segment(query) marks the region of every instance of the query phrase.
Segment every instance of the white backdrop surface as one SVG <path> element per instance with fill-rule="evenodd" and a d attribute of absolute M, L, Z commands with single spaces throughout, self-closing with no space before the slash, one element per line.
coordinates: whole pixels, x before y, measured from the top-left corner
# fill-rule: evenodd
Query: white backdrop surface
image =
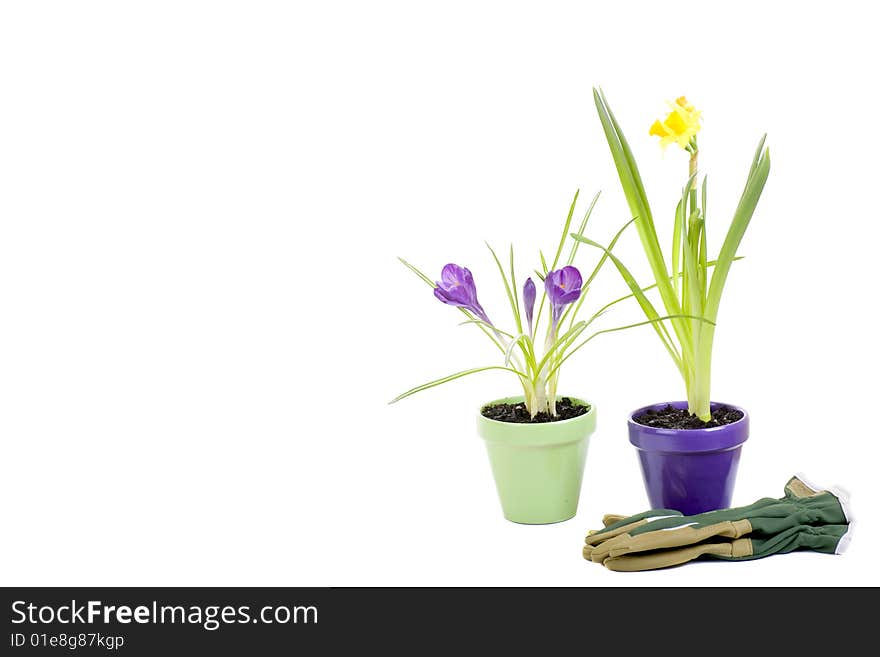
<path fill-rule="evenodd" d="M 877 400 L 877 209 L 878 89 L 870 69 L 880 56 L 869 10 L 863 3 L 712 3 L 662 10 L 656 3 L 156 2 L 5 3 L 0 11 L 0 436 L 0 583 L 7 585 L 878 585 Z M 588 233 L 604 243 L 630 217 L 592 103 L 592 85 L 602 85 L 638 157 L 664 245 L 687 163 L 681 151 L 662 152 L 646 130 L 668 100 L 685 93 L 704 113 L 700 166 L 709 176 L 709 247 L 717 253 L 757 141 L 767 131 L 773 170 L 723 297 L 716 339 L 712 398 L 745 406 L 753 419 L 733 503 L 778 495 L 793 472 L 849 489 L 859 525 L 849 552 L 839 557 L 803 553 L 738 564 L 710 562 L 645 574 L 615 574 L 581 559 L 582 536 L 608 513 L 635 513 L 648 507 L 624 418 L 639 405 L 684 397 L 683 385 L 650 328 L 603 336 L 566 364 L 560 389 L 590 399 L 599 410 L 577 517 L 552 527 L 517 526 L 502 519 L 474 416 L 481 402 L 516 392 L 516 382 L 502 372 L 475 376 L 387 406 L 400 391 L 440 375 L 497 361 L 483 338 L 396 261 L 400 254 L 436 277 L 446 261 L 470 266 L 487 312 L 504 318 L 503 290 L 483 241 L 517 247 L 520 281 L 556 241 L 571 197 L 603 191 Z M 633 230 L 622 239 L 618 253 L 647 285 L 650 274 Z M 603 271 L 587 307 L 596 308 L 625 289 L 615 271 Z M 635 308 L 622 308 L 605 326 L 639 319 Z M 578 263 L 587 266 L 595 255 L 583 248 Z"/>

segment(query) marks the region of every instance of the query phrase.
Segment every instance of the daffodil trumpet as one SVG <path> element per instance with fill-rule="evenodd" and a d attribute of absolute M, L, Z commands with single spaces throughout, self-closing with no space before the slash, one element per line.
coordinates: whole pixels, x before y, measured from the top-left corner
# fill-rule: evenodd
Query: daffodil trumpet
<path fill-rule="evenodd" d="M 604 305 L 588 319 L 577 320 L 590 286 L 607 260 L 618 261 L 611 251 L 630 222 L 620 229 L 585 279 L 574 264 L 580 240 L 597 245 L 583 235 L 598 198 L 597 193 L 585 213 L 577 231 L 571 233 L 572 223 L 579 193 L 572 200 L 554 258 L 549 265 L 543 254 L 539 251 L 541 266 L 533 271 L 544 287 L 538 303 L 538 287 L 530 276 L 524 281 L 521 294 L 517 284 L 514 251 L 510 246 L 508 261 L 505 266 L 491 246 L 487 245 L 500 274 L 512 313 L 514 327 L 509 332 L 495 324 L 478 300 L 474 277 L 468 268 L 452 263 L 443 266 L 439 280 L 435 281 L 417 268 L 401 258 L 401 262 L 432 288 L 435 297 L 445 304 L 456 307 L 466 316 L 464 324 L 477 326 L 503 355 L 502 363 L 461 371 L 412 388 L 392 399 L 393 403 L 421 391 L 476 373 L 493 370 L 502 370 L 514 374 L 522 386 L 525 404 L 533 419 L 540 413 L 556 416 L 557 389 L 562 363 L 599 335 L 650 324 L 658 324 L 673 317 L 654 316 L 645 321 L 586 333 L 593 323 L 613 306 L 629 298 L 622 297 Z M 571 244 L 567 258 L 563 259 L 563 252 L 570 233 L 577 237 Z M 703 323 L 699 317 L 675 316 L 679 319 Z M 540 330 L 544 331 L 543 350 L 537 348 Z M 546 326 L 541 327 L 542 318 L 546 314 Z"/>
<path fill-rule="evenodd" d="M 670 258 L 665 257 L 659 242 L 652 213 L 635 159 L 621 128 L 601 91 L 594 88 L 595 105 L 638 233 L 653 274 L 656 289 L 672 331 L 659 321 L 653 323 L 656 332 L 684 380 L 690 413 L 704 420 L 711 419 L 710 404 L 711 362 L 716 321 L 722 294 L 730 269 L 768 178 L 770 167 L 769 150 L 764 147 L 766 135 L 759 142 L 742 193 L 716 261 L 707 259 L 707 178 L 698 183 L 697 158 L 698 154 L 697 135 L 700 129 L 701 114 L 684 96 L 669 104 L 671 110 L 665 118 L 656 120 L 649 128 L 649 134 L 658 137 L 664 148 L 674 143 L 689 154 L 688 176 L 675 210 Z M 661 316 L 624 264 L 607 252 L 649 320 Z M 605 248 L 580 235 L 573 235 L 574 239 L 601 248 Z"/>

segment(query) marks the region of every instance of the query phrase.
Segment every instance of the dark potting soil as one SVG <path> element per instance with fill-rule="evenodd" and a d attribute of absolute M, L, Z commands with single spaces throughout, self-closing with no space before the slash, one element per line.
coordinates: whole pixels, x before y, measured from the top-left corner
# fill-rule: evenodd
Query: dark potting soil
<path fill-rule="evenodd" d="M 554 422 L 573 418 L 585 414 L 590 410 L 590 406 L 577 403 L 567 397 L 557 399 L 556 406 L 557 416 L 552 416 L 546 412 L 542 411 L 532 418 L 524 403 L 520 402 L 515 404 L 504 403 L 485 406 L 481 411 L 482 415 L 487 418 L 503 422 L 514 423 L 539 423 Z"/>
<path fill-rule="evenodd" d="M 642 425 L 656 428 L 671 429 L 699 429 L 723 426 L 737 421 L 743 417 L 742 411 L 725 406 L 719 407 L 712 411 L 712 420 L 704 421 L 689 413 L 687 409 L 677 409 L 668 404 L 665 408 L 658 410 L 647 410 L 643 414 L 633 417 L 634 421 Z"/>

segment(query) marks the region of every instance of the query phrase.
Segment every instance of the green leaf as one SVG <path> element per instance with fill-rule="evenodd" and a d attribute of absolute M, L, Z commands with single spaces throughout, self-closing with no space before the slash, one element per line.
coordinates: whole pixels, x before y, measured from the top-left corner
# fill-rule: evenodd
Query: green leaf
<path fill-rule="evenodd" d="M 687 312 L 688 301 L 690 297 L 689 286 L 691 280 L 688 269 L 687 264 L 689 260 L 688 255 L 688 230 L 684 207 L 686 200 L 683 194 L 678 201 L 675 210 L 675 225 L 679 228 L 681 243 L 681 251 L 679 265 L 681 269 L 680 285 L 676 286 L 679 290 L 680 294 L 679 298 L 680 306 L 683 312 Z"/>
<path fill-rule="evenodd" d="M 622 296 L 604 305 L 597 313 L 602 313 L 613 306 L 624 301 L 634 298 L 634 294 L 630 293 L 630 294 Z M 650 291 L 656 288 L 657 284 L 652 284 L 641 288 L 642 293 Z M 713 260 L 707 262 L 707 267 L 711 268 L 715 266 L 716 262 L 717 261 Z M 738 256 L 733 259 L 736 261 L 744 259 L 744 256 Z M 682 277 L 682 273 L 679 273 L 678 277 Z"/>
<path fill-rule="evenodd" d="M 702 315 L 703 308 L 702 299 L 700 295 L 700 286 L 697 265 L 698 234 L 695 226 L 694 214 L 689 220 L 684 219 L 686 196 L 679 203 L 678 210 L 681 215 L 681 220 L 686 226 L 686 238 L 684 242 L 683 261 L 684 267 L 682 281 L 682 300 L 681 305 L 683 313 L 691 315 Z M 692 324 L 691 335 L 695 333 L 695 328 Z"/>
<path fill-rule="evenodd" d="M 551 270 L 556 270 L 557 265 L 569 231 L 574 211 L 576 205 L 580 189 L 576 190 L 576 191 L 568 213 L 556 252 Z"/>
<path fill-rule="evenodd" d="M 673 232 L 673 240 L 671 262 L 671 273 L 673 280 L 673 287 L 676 297 L 681 298 L 681 277 L 682 273 L 681 264 L 683 241 L 682 223 L 680 220 L 680 204 L 676 208 Z"/>
<path fill-rule="evenodd" d="M 676 351 L 670 335 L 661 324 L 656 322 L 661 316 L 644 294 L 633 276 L 621 261 L 605 247 L 587 238 L 575 235 L 575 239 L 604 251 L 615 265 L 645 314 L 654 324 L 654 328 L 676 365 L 683 374 L 681 357 Z M 675 317 L 680 317 L 682 313 L 678 313 Z"/>
<path fill-rule="evenodd" d="M 582 285 L 581 294 L 577 302 L 567 308 L 560 321 L 561 325 L 571 312 L 571 324 L 573 325 L 576 318 L 586 298 L 589 287 L 608 258 L 607 254 L 604 253 L 590 275 Z M 612 251 L 618 241 L 628 226 L 632 225 L 636 219 L 632 219 L 625 224 L 614 236 L 608 247 L 608 252 Z M 582 233 L 572 234 L 575 244 L 580 244 L 579 237 L 583 237 Z"/>
<path fill-rule="evenodd" d="M 748 177 L 751 178 L 754 173 L 757 169 L 759 164 L 760 157 L 766 141 L 767 136 L 766 132 L 760 140 L 757 148 L 754 154 Z"/>
<path fill-rule="evenodd" d="M 649 204 L 635 159 L 623 133 L 603 94 L 594 87 L 594 100 L 617 171 L 621 184 L 632 214 L 637 218 L 636 226 L 646 255 L 665 306 L 671 313 L 680 311 L 661 250 Z"/>
<path fill-rule="evenodd" d="M 470 324 L 475 324 L 480 326 L 485 327 L 493 331 L 497 332 L 513 340 L 514 336 L 512 334 L 502 330 L 498 328 L 479 319 L 470 319 L 459 323 L 459 326 L 462 326 Z"/>
<path fill-rule="evenodd" d="M 576 338 L 586 327 L 586 322 L 578 322 L 564 334 L 556 339 L 552 345 L 548 348 L 543 357 L 538 363 L 536 369 L 538 373 L 543 369 L 563 344 Z"/>
<path fill-rule="evenodd" d="M 712 320 L 716 318 L 722 292 L 731 265 L 754 212 L 768 177 L 770 169 L 769 148 L 760 153 L 766 138 L 766 134 L 760 141 L 743 193 L 720 251 L 709 288 L 706 304 L 706 316 Z"/>
<path fill-rule="evenodd" d="M 708 271 L 707 248 L 706 222 L 705 217 L 701 215 L 699 227 L 699 245 L 698 268 L 700 283 L 700 299 L 704 302 L 707 294 L 708 286 Z"/>
<path fill-rule="evenodd" d="M 603 249 L 604 252 L 598 263 L 582 286 L 582 290 L 586 290 L 593 281 L 602 267 L 609 257 L 613 249 L 627 228 L 637 220 L 634 218 L 624 224 L 614 236 L 608 246 L 607 250 Z M 573 234 L 574 241 L 578 244 L 581 240 L 582 235 Z"/>
<path fill-rule="evenodd" d="M 505 349 L 487 327 L 488 325 L 493 332 L 496 331 L 503 333 L 494 327 L 489 325 L 474 317 L 469 311 L 464 308 L 458 307 L 458 310 L 469 320 L 463 323 L 465 324 L 470 323 L 476 324 L 481 331 L 489 338 L 502 353 L 504 353 Z"/>
<path fill-rule="evenodd" d="M 656 325 L 657 323 L 668 320 L 681 319 L 697 320 L 715 325 L 704 318 L 685 315 L 679 315 L 677 316 L 666 316 L 660 317 L 622 326 L 597 331 L 592 334 L 562 358 L 550 372 L 548 376 L 552 376 L 561 366 L 566 360 L 597 336 L 602 334 L 620 331 L 650 324 Z"/>
<path fill-rule="evenodd" d="M 399 395 L 389 402 L 390 405 L 418 392 L 473 374 L 490 370 L 502 370 L 511 372 L 523 378 L 529 379 L 525 374 L 509 367 L 497 366 L 488 366 L 486 367 L 476 368 L 463 371 L 417 386 Z"/>
<path fill-rule="evenodd" d="M 766 135 L 761 139 L 756 151 L 743 192 L 722 245 L 706 296 L 704 316 L 714 321 L 716 318 L 724 286 L 732 263 L 761 195 L 770 171 L 770 163 L 769 150 L 764 149 Z M 702 327 L 694 361 L 695 382 L 688 390 L 689 410 L 701 417 L 706 417 L 709 412 L 711 359 L 714 336 L 714 327 Z"/>
<path fill-rule="evenodd" d="M 701 188 L 702 192 L 701 193 L 702 198 L 701 207 L 702 216 L 704 221 L 706 221 L 708 217 L 707 212 L 707 180 L 708 176 L 704 176 L 703 181 Z"/>
<path fill-rule="evenodd" d="M 436 287 L 436 283 L 428 277 L 422 272 L 417 268 L 402 258 L 398 256 L 398 260 L 419 277 L 431 287 L 434 288 Z"/>
<path fill-rule="evenodd" d="M 702 223 L 701 228 L 700 251 L 700 260 L 702 289 L 701 296 L 705 300 L 708 290 L 708 282 L 709 278 L 708 273 L 707 246 L 707 176 L 704 176 L 701 188 L 701 215 Z"/>
<path fill-rule="evenodd" d="M 511 286 L 515 303 L 515 314 L 518 331 L 522 332 L 521 317 L 521 310 L 519 300 L 519 291 L 516 282 L 514 262 L 514 251 L 513 246 L 511 243 L 509 253 L 509 262 Z"/>
<path fill-rule="evenodd" d="M 530 354 L 528 347 L 523 341 L 524 340 L 528 341 L 531 337 L 524 333 L 521 333 L 515 337 L 511 336 L 512 340 L 509 344 L 505 353 L 504 364 L 506 366 L 510 364 L 514 348 L 518 345 L 520 345 L 524 355 L 528 361 Z"/>
<path fill-rule="evenodd" d="M 583 235 L 589 219 L 602 191 L 598 191 L 594 196 L 586 212 L 578 230 L 576 234 Z M 576 255 L 579 244 L 577 240 L 573 241 L 568 260 L 567 261 L 567 265 L 572 265 Z"/>
<path fill-rule="evenodd" d="M 503 267 L 493 248 L 487 242 L 486 245 L 493 257 L 501 275 L 515 321 L 518 332 L 522 332 L 521 320 L 519 315 L 518 306 L 513 292 L 512 291 Z"/>

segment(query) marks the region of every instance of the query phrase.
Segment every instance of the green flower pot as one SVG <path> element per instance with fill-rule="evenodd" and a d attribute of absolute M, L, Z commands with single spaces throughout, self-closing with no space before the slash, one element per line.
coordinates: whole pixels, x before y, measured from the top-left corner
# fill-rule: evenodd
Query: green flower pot
<path fill-rule="evenodd" d="M 575 418 L 555 422 L 532 424 L 507 423 L 487 418 L 482 415 L 482 408 L 495 404 L 523 402 L 523 396 L 500 399 L 484 404 L 478 413 L 478 432 L 485 442 L 497 489 L 505 518 L 516 523 L 531 524 L 548 524 L 568 520 L 576 515 L 589 439 L 596 426 L 596 413 L 592 403 L 588 412 Z M 583 400 L 572 398 L 576 403 L 589 404 Z"/>

